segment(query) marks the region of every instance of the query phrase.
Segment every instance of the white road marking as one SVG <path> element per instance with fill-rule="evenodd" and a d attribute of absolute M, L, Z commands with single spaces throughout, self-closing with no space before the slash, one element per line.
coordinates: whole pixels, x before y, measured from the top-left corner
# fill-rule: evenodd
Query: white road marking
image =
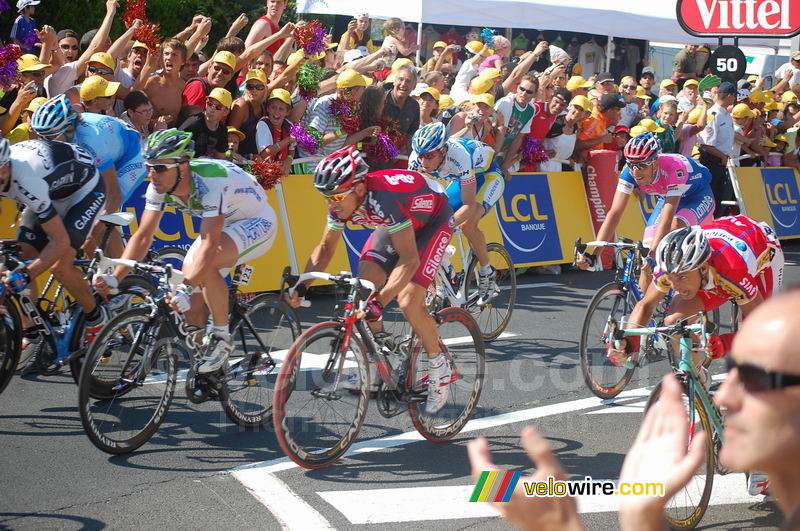
<path fill-rule="evenodd" d="M 285 483 L 272 474 L 263 474 L 257 485 L 245 484 L 250 493 L 260 501 L 273 514 L 280 524 L 282 529 L 289 530 L 332 530 L 336 529 L 323 516 L 289 488 Z"/>
<path fill-rule="evenodd" d="M 473 518 L 496 517 L 499 513 L 488 503 L 472 503 L 468 502 L 475 485 L 460 486 L 423 487 L 332 491 L 316 492 L 327 502 L 340 512 L 353 524 L 369 524 L 420 521 L 431 521 Z M 763 497 L 749 497 L 746 488 L 745 474 L 730 474 L 725 476 L 715 475 L 709 506 L 756 502 Z M 618 510 L 618 496 L 576 496 L 579 513 L 614 512 Z"/>

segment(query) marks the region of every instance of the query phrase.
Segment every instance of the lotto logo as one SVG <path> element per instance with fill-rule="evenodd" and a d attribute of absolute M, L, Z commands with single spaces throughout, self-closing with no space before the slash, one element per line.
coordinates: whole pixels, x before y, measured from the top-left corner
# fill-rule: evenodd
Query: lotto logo
<path fill-rule="evenodd" d="M 415 212 L 432 213 L 434 205 L 434 199 L 432 194 L 427 194 L 414 197 L 414 198 L 410 207 L 410 211 Z"/>

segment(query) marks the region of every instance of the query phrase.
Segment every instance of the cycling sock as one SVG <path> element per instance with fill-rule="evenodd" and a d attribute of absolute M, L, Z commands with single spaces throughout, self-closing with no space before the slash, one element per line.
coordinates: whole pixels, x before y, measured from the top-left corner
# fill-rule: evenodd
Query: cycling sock
<path fill-rule="evenodd" d="M 490 264 L 489 265 L 483 266 L 480 267 L 479 273 L 484 276 L 488 275 L 492 272 L 492 268 Z"/>
<path fill-rule="evenodd" d="M 226 342 L 230 342 L 230 334 L 228 330 L 228 325 L 223 325 L 219 326 L 215 325 L 212 328 L 212 333 L 218 337 L 225 340 Z"/>
<path fill-rule="evenodd" d="M 94 310 L 86 315 L 86 321 L 89 322 L 96 322 L 100 320 L 101 316 L 101 308 L 99 304 L 97 304 Z"/>

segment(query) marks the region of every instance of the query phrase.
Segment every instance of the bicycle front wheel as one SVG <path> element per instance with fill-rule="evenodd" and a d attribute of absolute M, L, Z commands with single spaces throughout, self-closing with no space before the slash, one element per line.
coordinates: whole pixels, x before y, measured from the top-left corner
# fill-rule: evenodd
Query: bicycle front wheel
<path fill-rule="evenodd" d="M 300 323 L 293 310 L 274 294 L 264 294 L 256 297 L 246 304 L 246 312 L 235 326 L 232 335 L 234 350 L 229 360 L 230 370 L 226 372 L 226 383 L 220 390 L 220 397 L 227 416 L 238 425 L 247 428 L 255 428 L 272 419 L 272 402 L 278 370 L 276 364 L 277 360 L 284 358 L 289 349 L 301 332 Z"/>
<path fill-rule="evenodd" d="M 629 382 L 635 369 L 614 365 L 607 356 L 613 340 L 609 335 L 609 323 L 613 320 L 619 324 L 624 316 L 632 309 L 636 302 L 631 294 L 624 291 L 621 284 L 611 283 L 600 288 L 591 301 L 585 315 L 581 332 L 579 348 L 582 373 L 586 384 L 594 395 L 605 400 L 617 396 Z"/>
<path fill-rule="evenodd" d="M 514 264 L 508 252 L 500 243 L 488 243 L 487 248 L 491 266 L 496 270 L 496 287 L 493 298 L 483 305 L 478 304 L 479 295 L 478 290 L 479 264 L 476 257 L 471 260 L 465 284 L 465 292 L 467 296 L 467 302 L 466 309 L 472 314 L 479 326 L 484 340 L 489 341 L 497 338 L 503 332 L 510 322 L 516 298 L 516 277 Z"/>
<path fill-rule="evenodd" d="M 157 430 L 164 418 L 173 398 L 177 374 L 177 356 L 172 344 L 172 338 L 158 339 L 158 325 L 150 316 L 150 308 L 129 309 L 110 321 L 97 337 L 87 353 L 84 367 L 79 386 L 79 407 L 82 424 L 91 442 L 100 449 L 110 454 L 122 454 L 132 452 L 148 441 Z M 102 386 L 102 398 L 96 398 L 98 384 Z"/>
<path fill-rule="evenodd" d="M 273 413 L 273 423 L 279 444 L 289 458 L 304 468 L 315 469 L 327 466 L 338 460 L 347 450 L 357 437 L 366 416 L 369 396 L 369 375 L 366 347 L 356 333 L 351 334 L 348 345 L 344 343 L 343 323 L 335 321 L 316 324 L 299 337 L 290 350 L 280 369 L 275 386 Z"/>
<path fill-rule="evenodd" d="M 428 381 L 427 371 L 428 357 L 416 339 L 410 361 L 411 370 L 407 371 L 406 387 L 413 395 L 409 403 L 409 412 L 413 425 L 427 440 L 438 443 L 446 442 L 461 431 L 475 411 L 483 388 L 485 373 L 485 349 L 481 330 L 471 315 L 462 308 L 448 307 L 439 312 L 436 316 L 441 350 L 446 356 L 451 369 L 451 382 L 448 388 L 447 403 L 434 415 L 426 415 L 425 404 Z"/>
<path fill-rule="evenodd" d="M 705 459 L 685 487 L 674 495 L 667 503 L 665 509 L 665 516 L 672 529 L 686 530 L 695 528 L 701 520 L 708 506 L 712 490 L 715 468 L 715 459 L 714 446 L 712 440 L 712 429 L 708 414 L 698 394 L 694 391 L 690 398 L 687 384 L 683 384 L 683 401 L 687 416 L 689 431 L 688 446 L 695 437 L 706 437 Z M 659 399 L 663 384 L 659 382 L 654 389 L 645 407 L 645 415 Z M 697 382 L 693 385 L 702 385 Z"/>
<path fill-rule="evenodd" d="M 0 305 L 0 393 L 3 392 L 11 380 L 17 367 L 21 353 L 21 340 L 22 332 L 20 315 L 16 306 L 11 299 L 7 299 L 4 303 Z"/>

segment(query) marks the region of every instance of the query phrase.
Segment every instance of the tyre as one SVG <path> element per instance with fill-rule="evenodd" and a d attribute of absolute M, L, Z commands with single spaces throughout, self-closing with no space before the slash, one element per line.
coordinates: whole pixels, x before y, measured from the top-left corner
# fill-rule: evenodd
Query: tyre
<path fill-rule="evenodd" d="M 465 284 L 465 291 L 467 295 L 467 309 L 475 319 L 479 326 L 485 341 L 490 341 L 497 338 L 503 332 L 510 322 L 516 298 L 516 277 L 514 264 L 508 252 L 500 243 L 488 243 L 487 248 L 491 265 L 496 271 L 496 283 L 498 288 L 495 296 L 487 303 L 483 305 L 478 305 L 478 282 L 479 264 L 477 258 L 473 256 L 470 262 Z"/>
<path fill-rule="evenodd" d="M 712 429 L 708 414 L 700 398 L 696 393 L 692 393 L 693 407 L 689 408 L 690 402 L 687 385 L 683 383 L 683 398 L 689 424 L 689 445 L 695 437 L 706 437 L 705 451 L 706 457 L 692 478 L 683 489 L 677 492 L 667 503 L 665 509 L 665 516 L 671 528 L 685 530 L 695 528 L 701 520 L 708 506 L 711 494 L 715 469 L 715 460 L 714 445 L 712 441 Z M 658 400 L 663 386 L 659 382 L 652 392 L 645 407 L 645 414 Z"/>
<path fill-rule="evenodd" d="M 21 341 L 22 335 L 21 322 L 17 307 L 11 299 L 7 299 L 0 307 L 0 393 L 3 392 L 11 380 L 17 367 L 21 353 Z"/>
<path fill-rule="evenodd" d="M 257 427 L 272 419 L 272 404 L 278 369 L 276 363 L 284 357 L 301 333 L 300 323 L 293 310 L 274 294 L 264 294 L 256 297 L 246 304 L 246 313 L 234 326 L 232 334 L 234 350 L 229 359 L 230 370 L 225 384 L 220 388 L 220 398 L 226 414 L 233 422 L 248 429 Z"/>
<path fill-rule="evenodd" d="M 164 418 L 173 398 L 177 374 L 177 357 L 170 340 L 159 340 L 159 323 L 150 318 L 151 307 L 131 308 L 116 316 L 101 332 L 88 350 L 79 385 L 79 409 L 84 430 L 93 444 L 105 452 L 113 454 L 129 453 L 144 444 L 157 430 Z M 91 396 L 98 381 L 104 384 L 103 398 L 98 399 Z"/>
<path fill-rule="evenodd" d="M 294 344 L 281 366 L 275 386 L 273 424 L 279 444 L 289 458 L 302 467 L 309 469 L 322 468 L 335 462 L 344 454 L 356 438 L 366 417 L 369 395 L 369 372 L 366 347 L 358 335 L 353 332 L 347 345 L 343 344 L 342 322 L 330 321 L 315 325 L 302 334 Z"/>
<path fill-rule="evenodd" d="M 155 292 L 157 287 L 149 278 L 139 275 L 127 275 L 119 284 L 118 293 L 110 298 L 104 305 L 108 311 L 110 319 L 131 308 L 138 307 L 145 302 L 147 295 Z M 70 352 L 76 353 L 70 359 L 70 370 L 75 383 L 79 383 L 82 371 L 84 355 L 87 348 L 84 337 L 85 318 L 82 311 L 71 338 Z M 93 387 L 92 391 L 97 399 L 103 396 L 100 387 Z"/>
<path fill-rule="evenodd" d="M 436 315 L 440 340 L 440 348 L 445 352 L 451 367 L 452 376 L 446 404 L 437 413 L 430 415 L 425 414 L 425 402 L 427 394 L 427 355 L 416 340 L 410 360 L 410 370 L 406 370 L 406 387 L 414 394 L 408 405 L 412 422 L 419 433 L 428 440 L 437 443 L 446 442 L 460 432 L 474 413 L 480 398 L 483 387 L 485 374 L 485 351 L 482 333 L 474 319 L 467 311 L 461 308 L 449 307 L 442 310 Z"/>
<path fill-rule="evenodd" d="M 617 396 L 629 382 L 635 369 L 614 365 L 608 357 L 608 350 L 612 344 L 607 326 L 612 318 L 617 323 L 622 323 L 622 317 L 628 314 L 635 304 L 634 296 L 629 292 L 624 291 L 622 285 L 617 283 L 611 283 L 600 288 L 591 301 L 585 315 L 582 327 L 579 346 L 581 369 L 586 384 L 594 395 L 605 400 Z"/>
<path fill-rule="evenodd" d="M 186 250 L 180 247 L 174 246 L 166 246 L 158 249 L 155 253 L 155 259 L 167 265 L 167 264 L 172 265 L 173 269 L 181 270 L 186 253 Z"/>

